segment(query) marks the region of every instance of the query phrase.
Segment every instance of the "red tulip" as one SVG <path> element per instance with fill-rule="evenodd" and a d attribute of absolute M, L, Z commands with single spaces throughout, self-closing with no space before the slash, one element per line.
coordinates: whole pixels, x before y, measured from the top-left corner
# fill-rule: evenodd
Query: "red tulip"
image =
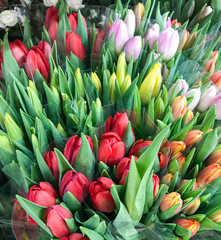
<path fill-rule="evenodd" d="M 130 157 L 126 157 L 122 159 L 121 159 L 117 166 L 116 171 L 116 176 L 118 180 L 120 185 L 124 185 L 125 183 L 126 177 L 128 173 L 130 168 L 131 158 L 132 157 L 128 158 Z M 135 163 L 138 159 L 138 157 L 134 156 L 135 159 Z"/>
<path fill-rule="evenodd" d="M 70 234 L 69 236 L 66 236 L 59 239 L 61 240 L 88 240 L 90 239 L 86 236 L 84 236 L 80 233 L 74 233 Z"/>
<path fill-rule="evenodd" d="M 42 51 L 46 57 L 47 59 L 48 61 L 49 59 L 49 54 L 51 53 L 52 49 L 49 43 L 45 41 L 40 41 L 39 45 L 38 46 Z"/>
<path fill-rule="evenodd" d="M 159 190 L 159 181 L 160 183 L 159 177 L 155 174 L 154 173 L 152 178 L 153 186 L 153 198 L 154 200 Z"/>
<path fill-rule="evenodd" d="M 68 191 L 72 193 L 77 200 L 81 203 L 82 203 L 84 199 L 87 195 L 88 193 L 89 183 L 87 179 L 83 174 L 79 172 L 75 172 L 74 170 L 69 170 L 63 177 L 60 183 L 59 188 L 59 192 L 62 197 Z"/>
<path fill-rule="evenodd" d="M 65 236 L 69 234 L 69 230 L 67 225 L 65 221 L 65 219 L 69 219 L 73 218 L 72 214 L 65 208 L 63 206 L 59 205 L 55 205 L 48 208 L 45 213 L 45 221 L 47 226 L 55 237 L 60 238 Z"/>
<path fill-rule="evenodd" d="M 77 56 L 80 60 L 84 61 L 86 55 L 84 47 L 82 43 L 82 41 L 81 37 L 74 32 L 70 32 L 72 33 L 66 33 L 66 52 L 68 56 L 69 56 L 72 51 L 73 53 L 73 54 Z"/>
<path fill-rule="evenodd" d="M 9 43 L 10 49 L 12 53 L 12 54 L 19 66 L 20 67 L 22 67 L 25 62 L 27 53 L 28 52 L 25 46 L 20 40 L 17 39 L 13 42 L 11 42 Z M 3 45 L 1 48 L 1 54 L 3 57 Z"/>
<path fill-rule="evenodd" d="M 118 134 L 113 132 L 108 132 L 102 135 L 102 139 L 99 144 L 98 157 L 98 162 L 102 161 L 103 162 L 107 165 L 111 167 L 118 164 L 120 160 L 124 157 L 125 151 L 125 146 Z"/>
<path fill-rule="evenodd" d="M 35 75 L 37 69 L 45 79 L 48 79 L 50 70 L 49 64 L 44 54 L 40 48 L 36 46 L 34 46 L 28 51 L 25 64 L 25 69 L 28 76 L 32 80 Z"/>
<path fill-rule="evenodd" d="M 99 55 L 103 44 L 104 39 L 106 35 L 106 32 L 102 30 L 98 33 L 98 34 L 94 44 L 93 51 L 94 54 Z"/>
<path fill-rule="evenodd" d="M 55 189 L 50 183 L 46 182 L 40 182 L 39 185 L 35 185 L 30 188 L 28 194 L 28 200 L 34 203 L 42 206 L 47 207 L 54 205 L 56 202 L 57 197 L 58 199 L 58 195 Z"/>
<path fill-rule="evenodd" d="M 64 155 L 65 157 L 73 167 L 75 162 L 81 147 L 82 142 L 82 138 L 77 136 L 78 135 L 73 135 L 67 142 L 64 151 Z M 93 142 L 90 136 L 86 136 L 88 141 L 91 148 L 92 151 L 93 149 Z"/>
<path fill-rule="evenodd" d="M 110 192 L 111 185 L 114 184 L 115 184 L 112 180 L 106 177 L 102 177 L 98 178 L 98 181 L 93 181 L 90 186 L 89 191 L 92 203 L 95 209 L 100 211 L 102 212 L 106 212 L 108 213 L 113 211 L 116 207 L 115 203 L 112 196 Z"/>
<path fill-rule="evenodd" d="M 131 156 L 131 155 L 135 155 L 142 149 L 146 147 L 152 143 L 152 141 L 144 141 L 141 139 L 137 141 L 132 145 L 132 146 L 129 151 L 128 155 Z"/>
<path fill-rule="evenodd" d="M 78 20 L 78 13 L 70 13 L 68 16 L 69 21 L 71 29 L 73 32 L 76 32 L 77 28 Z M 87 32 L 88 32 L 87 28 L 87 24 L 85 19 L 84 16 L 82 16 L 85 27 Z"/>
<path fill-rule="evenodd" d="M 56 155 L 54 151 L 49 151 L 51 152 L 46 153 L 44 157 L 44 159 L 52 173 L 57 181 L 59 180 L 59 170 L 58 161 Z"/>
<path fill-rule="evenodd" d="M 50 9 L 49 7 L 46 13 L 45 20 L 45 25 L 46 29 L 48 29 L 51 21 L 54 16 L 57 16 L 58 18 L 58 9 L 54 8 L 56 7 L 51 6 Z"/>
<path fill-rule="evenodd" d="M 52 45 L 54 42 L 57 38 L 58 27 L 59 21 L 59 17 L 55 15 L 51 18 L 50 23 L 50 24 L 48 28 L 48 32 Z"/>
<path fill-rule="evenodd" d="M 122 138 L 127 127 L 129 121 L 128 117 L 126 113 L 119 113 L 117 112 L 114 117 L 114 118 L 111 116 L 109 116 L 106 122 L 106 132 L 115 132 Z M 133 128 L 132 131 L 133 133 Z M 135 140 L 135 137 L 134 138 Z"/>

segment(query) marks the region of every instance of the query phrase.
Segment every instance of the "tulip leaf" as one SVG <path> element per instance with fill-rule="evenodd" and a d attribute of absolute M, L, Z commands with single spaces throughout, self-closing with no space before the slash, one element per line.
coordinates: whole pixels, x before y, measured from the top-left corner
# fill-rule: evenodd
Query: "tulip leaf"
<path fill-rule="evenodd" d="M 204 132 L 204 133 L 208 132 L 209 129 L 213 127 L 215 119 L 216 119 L 216 115 L 215 106 L 214 104 L 206 113 L 206 114 L 203 119 L 200 130 Z"/>
<path fill-rule="evenodd" d="M 15 158 L 14 157 L 14 154 L 1 147 L 0 148 L 0 161 L 3 166 L 4 166 L 11 163 L 11 159 Z M 0 143 L 3 144 L 5 143 Z"/>
<path fill-rule="evenodd" d="M 184 178 L 184 176 L 185 176 L 190 165 L 196 150 L 194 147 L 187 156 L 186 159 L 186 161 L 180 172 L 181 177 Z"/>
<path fill-rule="evenodd" d="M 187 240 L 191 237 L 191 232 L 188 230 L 178 225 L 177 224 L 174 230 L 174 233 L 178 236 L 182 237 L 182 239 Z"/>
<path fill-rule="evenodd" d="M 214 222 L 207 217 L 205 217 L 200 223 L 200 231 L 206 231 L 210 230 L 221 231 L 221 225 L 217 223 Z"/>
<path fill-rule="evenodd" d="M 61 93 L 67 94 L 72 100 L 72 95 L 70 90 L 68 84 L 66 77 L 64 74 L 64 73 L 60 66 L 59 67 L 59 81 Z"/>
<path fill-rule="evenodd" d="M 73 68 L 74 66 L 73 70 L 74 72 L 78 69 L 76 68 L 80 68 L 82 70 L 86 69 L 86 66 L 84 62 L 71 52 L 70 55 L 69 59 L 72 64 Z"/>
<path fill-rule="evenodd" d="M 172 192 L 177 184 L 178 184 L 179 178 L 179 171 L 177 171 L 174 175 L 172 179 L 171 183 L 168 190 L 170 192 Z"/>
<path fill-rule="evenodd" d="M 125 154 L 126 156 L 129 150 L 133 144 L 135 140 L 135 139 L 132 128 L 131 123 L 130 121 L 129 121 L 124 133 L 124 135 L 122 137 L 122 141 L 124 142 L 125 146 Z"/>
<path fill-rule="evenodd" d="M 158 2 L 158 4 L 156 12 L 156 23 L 159 24 L 160 28 L 160 32 L 161 31 L 164 29 L 165 29 L 166 20 L 169 13 L 170 12 L 164 13 L 166 14 L 161 15 L 160 10 L 160 2 Z"/>
<path fill-rule="evenodd" d="M 207 184 L 206 188 L 204 192 L 204 195 L 210 194 L 209 200 L 210 199 L 211 199 L 212 196 L 217 192 L 220 187 L 221 183 L 221 176 L 220 176 L 214 180 L 208 184 Z"/>
<path fill-rule="evenodd" d="M 49 234 L 50 237 L 54 237 L 53 236 L 51 232 L 44 222 L 44 215 L 47 208 L 36 204 L 18 195 L 16 195 L 16 197 L 22 207 L 27 213 L 45 232 Z"/>
<path fill-rule="evenodd" d="M 73 211 L 74 211 L 74 212 L 78 210 L 81 206 L 80 202 L 76 199 L 72 193 L 68 191 L 68 192 L 65 193 L 62 199 L 63 199 L 64 203 Z"/>
<path fill-rule="evenodd" d="M 199 222 L 201 222 L 205 217 L 205 215 L 203 214 L 197 214 L 193 215 L 184 217 L 187 219 L 194 219 Z"/>
<path fill-rule="evenodd" d="M 26 174 L 30 174 L 30 169 L 31 171 L 30 167 L 33 163 L 31 159 L 25 154 L 21 151 L 20 150 L 16 150 L 16 154 L 19 165 L 24 170 Z"/>
<path fill-rule="evenodd" d="M 64 149 L 65 145 L 65 141 L 62 135 L 61 134 L 51 121 L 49 121 L 51 126 L 51 129 L 54 141 L 56 145 L 56 147 L 60 149 Z"/>
<path fill-rule="evenodd" d="M 68 227 L 70 233 L 75 233 L 76 232 L 78 228 L 75 222 L 75 219 L 74 218 L 68 219 L 66 217 L 65 221 Z"/>
<path fill-rule="evenodd" d="M 35 128 L 37 137 L 39 141 L 40 147 L 43 150 L 47 148 L 48 144 L 48 140 L 45 129 L 43 124 L 39 118 L 36 118 L 35 124 L 36 126 Z"/>
<path fill-rule="evenodd" d="M 20 185 L 22 181 L 22 176 L 18 163 L 13 160 L 12 159 L 10 163 L 6 165 L 1 169 L 4 174 L 5 174 L 16 183 L 17 187 L 20 187 Z"/>
<path fill-rule="evenodd" d="M 97 232 L 90 229 L 86 228 L 82 226 L 80 226 L 80 229 L 83 234 L 83 235 L 87 235 L 90 240 L 104 240 L 104 238 L 99 234 Z"/>
<path fill-rule="evenodd" d="M 159 216 L 159 218 L 163 221 L 164 221 L 172 217 L 173 216 L 180 205 L 182 203 L 178 203 L 168 209 L 164 211 L 161 211 L 158 216 Z"/>
<path fill-rule="evenodd" d="M 64 156 L 59 150 L 55 148 L 54 151 L 55 151 L 58 162 L 59 170 L 59 182 L 60 182 L 63 176 L 66 172 L 70 170 L 74 170 L 73 168 Z"/>
<path fill-rule="evenodd" d="M 86 28 L 84 23 L 82 14 L 81 13 L 79 9 L 78 14 L 78 20 L 76 33 L 81 37 L 82 41 L 82 43 L 87 53 L 88 43 L 88 37 L 87 28 Z"/>
<path fill-rule="evenodd" d="M 105 234 L 107 226 L 106 227 L 106 223 L 107 222 L 103 221 L 101 222 L 100 222 L 98 226 L 94 229 L 95 231 L 103 236 Z"/>
<path fill-rule="evenodd" d="M 100 218 L 93 210 L 89 209 L 79 209 L 75 214 L 75 218 L 78 223 L 84 227 L 88 228 L 89 229 L 94 229 L 98 226 L 100 222 Z"/>
<path fill-rule="evenodd" d="M 160 148 L 161 144 L 163 140 L 167 135 L 169 130 L 170 125 L 169 125 L 164 129 L 157 135 L 153 141 L 146 150 L 139 158 L 136 163 L 138 171 L 141 177 L 143 177 L 147 170 L 148 168 L 149 172 L 150 172 L 153 166 L 155 158 L 158 156 L 158 152 Z"/>
<path fill-rule="evenodd" d="M 181 187 L 176 190 L 176 192 L 180 194 L 182 197 L 182 193 L 183 195 L 187 190 L 192 181 L 193 180 L 188 180 L 188 181 L 184 183 Z"/>

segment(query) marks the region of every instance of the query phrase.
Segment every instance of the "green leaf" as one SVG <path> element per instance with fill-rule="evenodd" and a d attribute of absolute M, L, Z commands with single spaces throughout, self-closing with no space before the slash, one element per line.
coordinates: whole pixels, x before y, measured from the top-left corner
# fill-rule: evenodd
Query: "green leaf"
<path fill-rule="evenodd" d="M 100 218 L 93 210 L 89 209 L 79 209 L 75 214 L 75 218 L 78 223 L 84 227 L 88 228 L 89 229 L 94 229 L 98 226 L 100 222 Z"/>
<path fill-rule="evenodd" d="M 161 211 L 159 214 L 159 218 L 163 221 L 164 221 L 172 217 L 175 213 L 177 209 L 180 205 L 182 203 L 178 203 L 168 209 L 164 211 Z"/>
<path fill-rule="evenodd" d="M 190 165 L 196 150 L 194 147 L 190 152 L 186 158 L 186 161 L 180 172 L 181 177 L 184 178 L 184 176 L 185 176 Z"/>
<path fill-rule="evenodd" d="M 11 163 L 10 163 L 6 165 L 2 168 L 2 172 L 6 174 L 10 179 L 13 179 L 17 186 L 18 187 L 20 187 L 20 185 L 22 181 L 22 177 L 20 169 L 18 163 L 13 160 L 12 159 Z"/>
<path fill-rule="evenodd" d="M 75 197 L 72 193 L 68 191 L 68 192 L 65 193 L 62 199 L 63 199 L 64 203 L 74 212 L 78 210 L 80 207 L 81 209 L 81 204 Z"/>
<path fill-rule="evenodd" d="M 70 233 L 75 233 L 76 232 L 78 228 L 75 222 L 75 219 L 74 218 L 68 219 L 66 217 L 65 221 L 68 227 Z"/>
<path fill-rule="evenodd" d="M 88 236 L 90 240 L 104 240 L 104 239 L 101 235 L 96 232 L 92 230 L 81 226 L 80 229 L 81 230 L 83 234 Z"/>
<path fill-rule="evenodd" d="M 124 142 L 125 146 L 125 154 L 126 156 L 128 152 L 131 147 L 135 141 L 135 139 L 133 133 L 132 127 L 130 121 L 129 121 L 126 129 L 123 136 L 122 137 L 122 141 Z"/>
<path fill-rule="evenodd" d="M 78 21 L 76 33 L 80 36 L 82 40 L 82 44 L 83 44 L 86 51 L 87 51 L 88 45 L 88 36 L 86 28 L 84 24 L 83 18 L 82 15 L 80 11 L 78 11 Z"/>

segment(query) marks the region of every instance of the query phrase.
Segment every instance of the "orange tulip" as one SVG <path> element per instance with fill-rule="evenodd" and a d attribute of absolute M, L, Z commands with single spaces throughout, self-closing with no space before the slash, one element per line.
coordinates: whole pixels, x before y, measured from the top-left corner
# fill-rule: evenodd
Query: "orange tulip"
<path fill-rule="evenodd" d="M 216 164 L 214 163 L 221 165 L 221 149 L 220 149 L 216 151 L 215 151 L 209 155 L 208 160 L 207 158 L 206 164 L 207 166 L 212 164 Z"/>
<path fill-rule="evenodd" d="M 190 130 L 187 134 L 184 140 L 184 144 L 185 143 L 187 148 L 200 140 L 202 137 L 203 132 L 199 130 Z"/>
<path fill-rule="evenodd" d="M 208 184 L 216 179 L 220 176 L 221 176 L 221 166 L 217 164 L 212 164 L 206 167 L 202 170 L 201 171 L 198 175 L 197 180 L 198 185 Z"/>
<path fill-rule="evenodd" d="M 195 235 L 198 230 L 199 230 L 200 226 L 200 225 L 196 220 L 192 219 L 178 219 L 173 222 L 180 226 L 190 231 L 191 232 L 191 236 Z"/>
<path fill-rule="evenodd" d="M 191 215 L 195 213 L 198 209 L 200 205 L 200 198 L 198 198 L 195 200 L 182 210 L 182 214 L 183 213 L 187 215 Z"/>
<path fill-rule="evenodd" d="M 160 210 L 163 211 L 164 211 L 172 207 L 177 204 L 179 204 L 179 207 L 178 205 L 177 209 L 174 214 L 177 214 L 180 210 L 182 208 L 183 202 L 181 198 L 180 194 L 179 194 L 175 192 L 171 192 L 171 193 L 165 195 L 161 202 L 160 206 Z"/>
<path fill-rule="evenodd" d="M 174 99 L 171 104 L 172 112 L 174 120 L 176 120 L 179 116 L 183 117 L 186 111 L 187 104 L 187 100 L 185 96 L 179 96 L 175 98 Z"/>

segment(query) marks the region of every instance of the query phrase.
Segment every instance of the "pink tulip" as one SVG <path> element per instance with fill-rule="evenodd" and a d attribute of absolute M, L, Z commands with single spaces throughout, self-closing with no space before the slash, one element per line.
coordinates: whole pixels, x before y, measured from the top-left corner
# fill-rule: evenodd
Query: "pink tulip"
<path fill-rule="evenodd" d="M 49 59 L 49 54 L 51 53 L 52 49 L 49 43 L 45 41 L 40 41 L 39 45 L 38 46 L 42 51 L 46 57 L 47 59 L 48 61 Z"/>
<path fill-rule="evenodd" d="M 221 120 L 221 93 L 220 93 L 211 101 L 210 106 L 215 105 L 215 108 L 217 116 L 216 118 L 217 120 Z"/>
<path fill-rule="evenodd" d="M 127 61 L 129 62 L 132 56 L 133 53 L 133 61 L 135 62 L 138 58 L 140 55 L 142 47 L 142 41 L 141 36 L 136 36 L 134 37 L 127 41 L 127 42 L 124 48 L 125 56 Z"/>
<path fill-rule="evenodd" d="M 157 41 L 159 36 L 160 29 L 158 24 L 154 24 L 148 31 L 145 37 L 145 45 L 148 40 L 149 42 L 149 48 L 152 49 Z"/>

